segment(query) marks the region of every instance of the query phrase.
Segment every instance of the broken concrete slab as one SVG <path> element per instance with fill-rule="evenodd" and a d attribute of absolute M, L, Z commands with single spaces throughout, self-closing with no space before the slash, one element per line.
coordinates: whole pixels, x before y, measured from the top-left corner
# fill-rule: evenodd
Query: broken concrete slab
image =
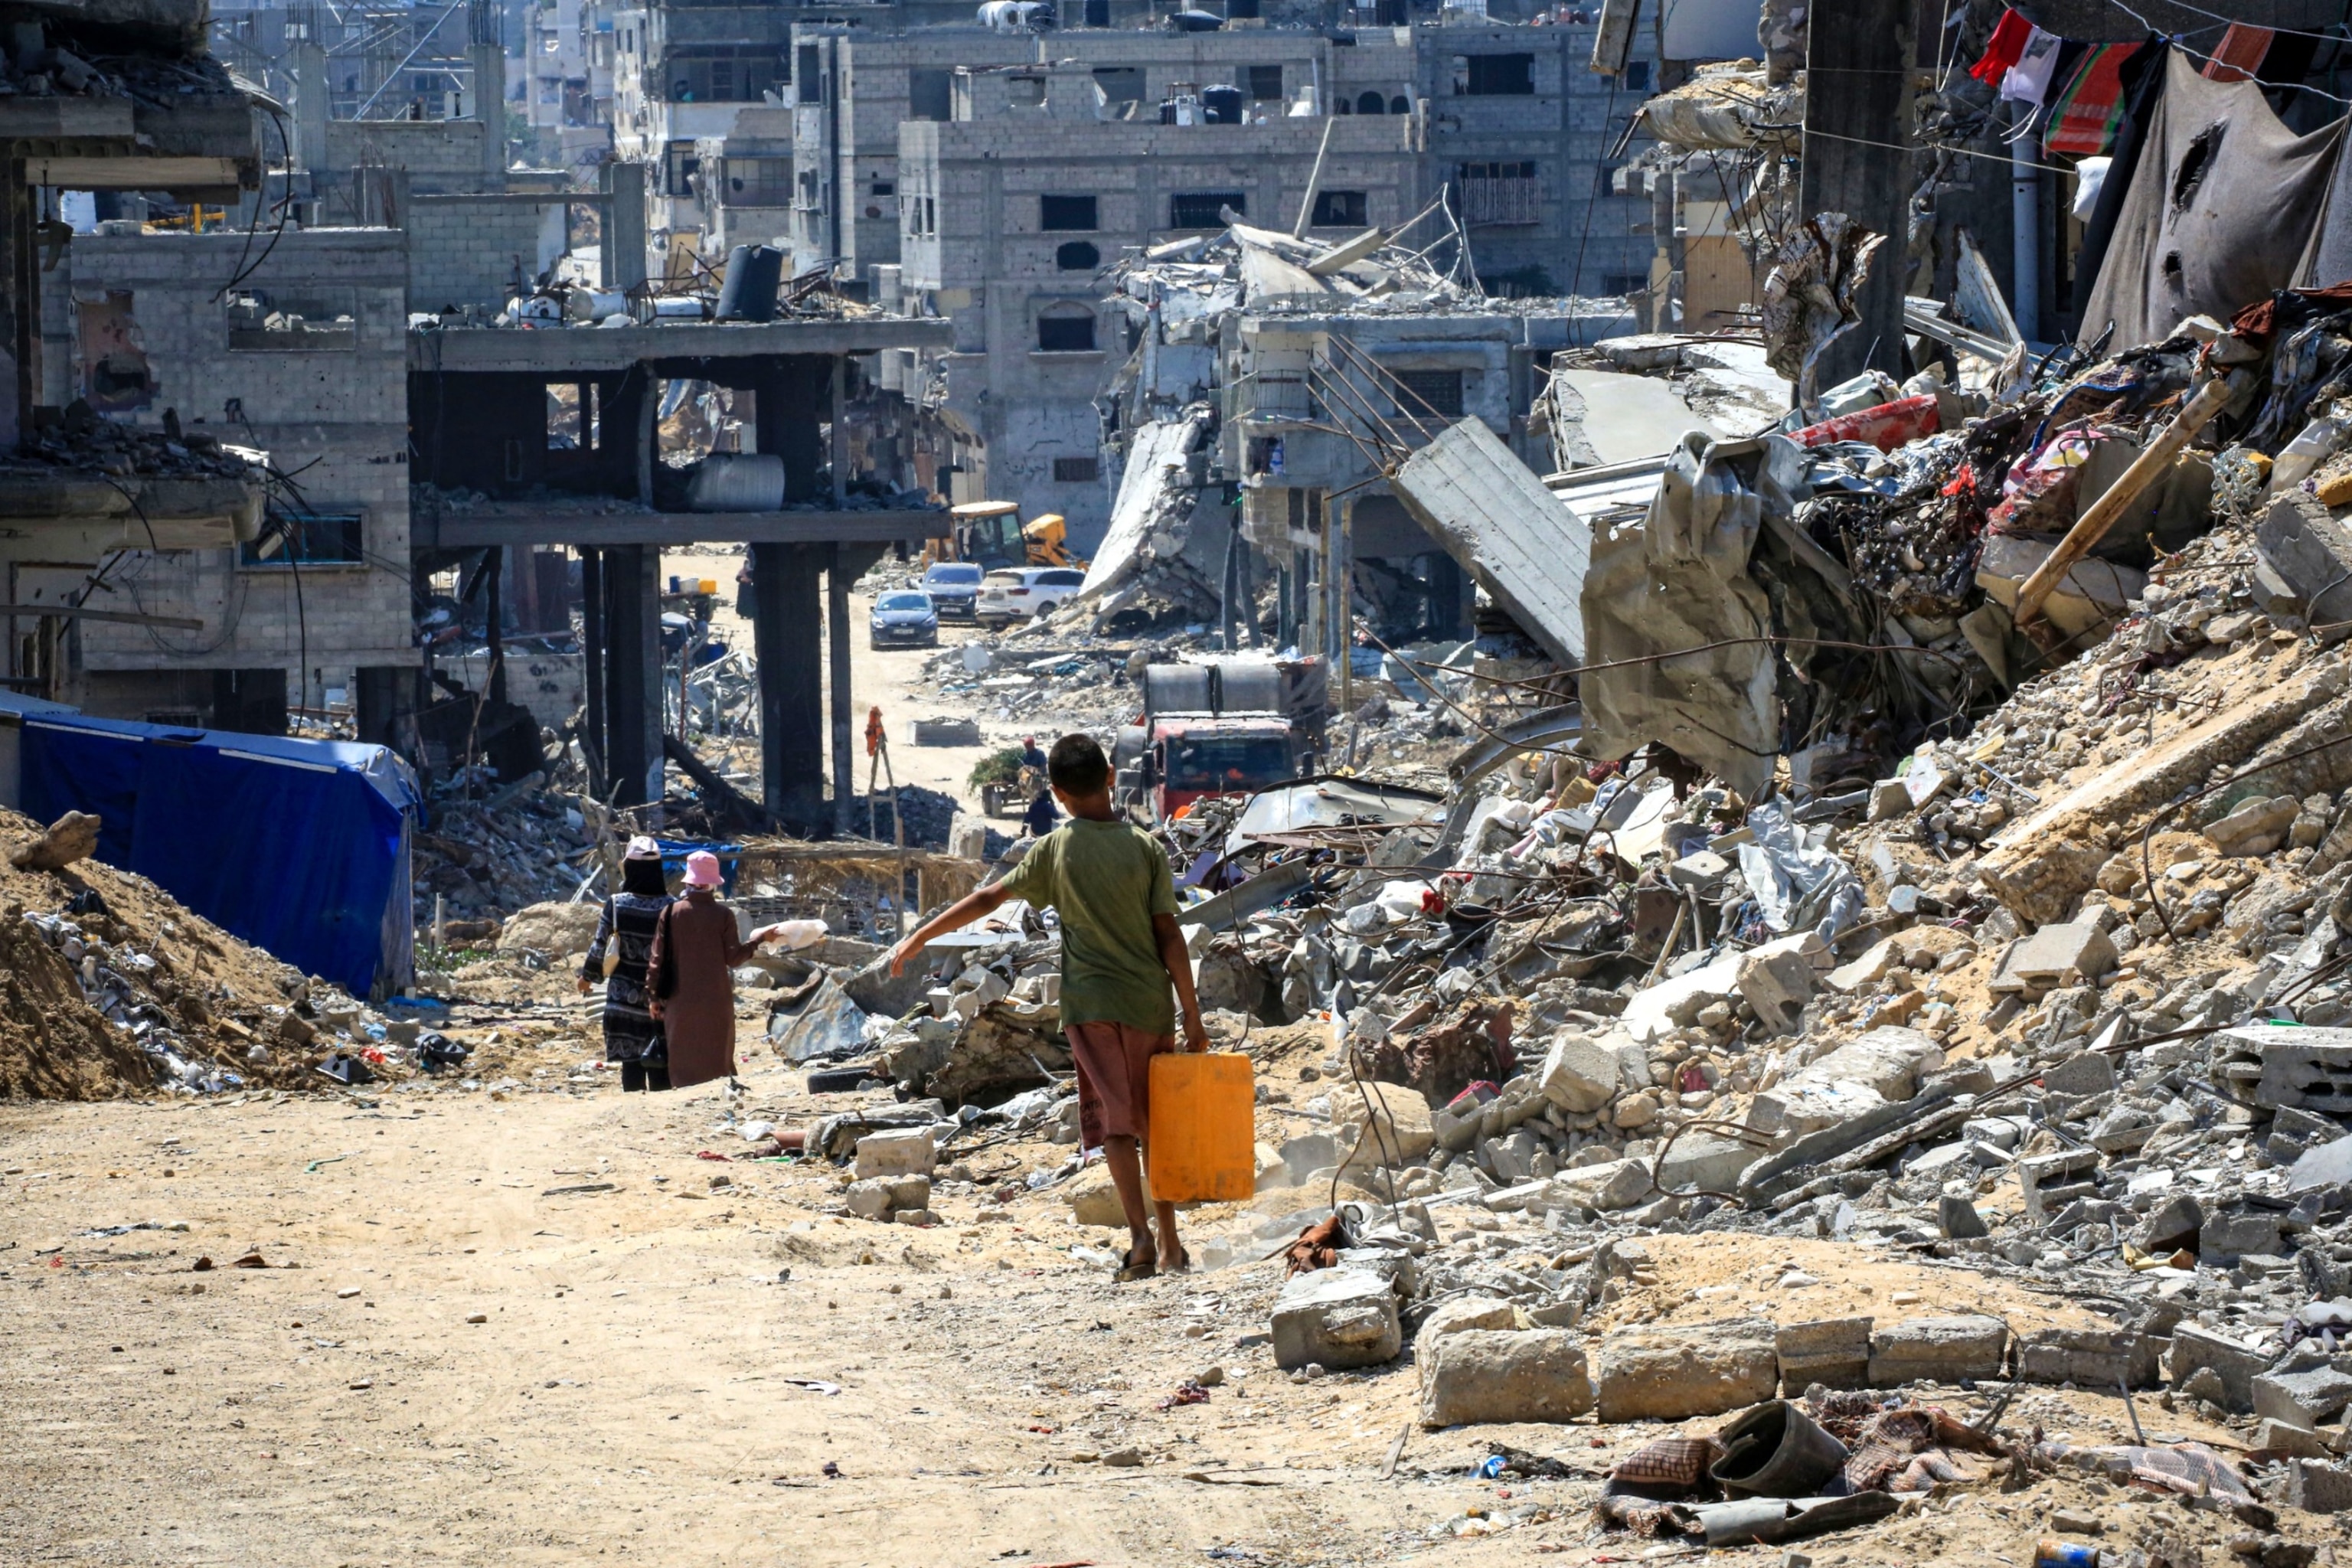
<path fill-rule="evenodd" d="M 2333 1419 L 2352 1404 L 2352 1374 L 2325 1364 L 2294 1371 L 2270 1371 L 2251 1379 L 2252 1407 L 2256 1418 L 2278 1421 L 2310 1431 Z"/>
<path fill-rule="evenodd" d="M 1618 1020 L 1619 1027 L 1635 1042 L 1646 1044 L 1695 1023 L 1700 1011 L 1713 1003 L 1728 1001 L 1737 995 L 1738 969 L 1745 955 L 1734 952 L 1689 972 L 1646 987 L 1629 999 Z"/>
<path fill-rule="evenodd" d="M 2255 542 L 2261 560 L 2299 603 L 2299 612 L 2308 623 L 2334 623 L 2352 619 L 2352 535 L 2330 507 L 2296 488 L 2274 498 L 2255 527 Z"/>
<path fill-rule="evenodd" d="M 1976 1205 L 1966 1197 L 1946 1193 L 1938 1198 L 1938 1230 L 1945 1238 L 1952 1240 L 1978 1239 L 1990 1236 L 1990 1227 Z"/>
<path fill-rule="evenodd" d="M 2038 926 L 2063 921 L 2110 856 L 2102 830 L 2109 824 L 2134 820 L 2188 787 L 2202 784 L 2220 765 L 2236 766 L 2269 740 L 2347 689 L 2347 671 L 2333 664 L 2309 677 L 2260 687 L 2229 707 L 2117 765 L 2095 770 L 2084 783 L 2027 816 L 2003 826 L 1977 861 L 1978 879 L 2014 914 Z"/>
<path fill-rule="evenodd" d="M 1621 1159 L 1568 1170 L 1554 1176 L 1549 1184 L 1553 1195 L 1547 1206 L 1569 1205 L 1602 1212 L 1615 1212 L 1634 1206 L 1651 1194 L 1654 1189 L 1648 1160 Z"/>
<path fill-rule="evenodd" d="M 928 1211 L 931 1183 L 924 1176 L 871 1177 L 853 1182 L 845 1192 L 844 1201 L 852 1214 L 869 1219 L 884 1220 L 899 1212 L 921 1212 Z"/>
<path fill-rule="evenodd" d="M 2249 1447 L 2257 1451 L 2287 1458 L 2304 1458 L 2324 1460 L 2329 1457 L 2327 1447 L 2316 1431 L 2294 1426 L 2273 1419 L 2266 1419 L 2257 1422 Z"/>
<path fill-rule="evenodd" d="M 2117 1084 L 2114 1058 L 2105 1052 L 2082 1051 L 2045 1068 L 2042 1079 L 2046 1091 L 2053 1094 L 2077 1097 L 2112 1092 Z"/>
<path fill-rule="evenodd" d="M 927 1127 L 870 1131 L 857 1139 L 854 1171 L 858 1181 L 878 1177 L 930 1176 L 936 1165 L 937 1151 L 932 1132 Z"/>
<path fill-rule="evenodd" d="M 1614 1098 L 1620 1086 L 1620 1057 L 1603 1039 L 1570 1029 L 1554 1037 L 1536 1079 L 1545 1098 L 1562 1110 L 1578 1114 L 1599 1110 Z"/>
<path fill-rule="evenodd" d="M 2245 801 L 2202 829 L 2205 837 L 2210 840 L 2221 856 L 2231 858 L 2263 856 L 2283 843 L 2299 811 L 2299 803 L 2289 795 Z"/>
<path fill-rule="evenodd" d="M 2017 1173 L 2028 1224 L 2038 1226 L 2047 1222 L 2097 1169 L 2100 1156 L 2094 1148 L 2073 1148 L 2019 1161 Z"/>
<path fill-rule="evenodd" d="M 1424 1356 L 1431 1346 L 1448 1334 L 1469 1331 L 1513 1331 L 1518 1326 L 1517 1312 L 1511 1300 L 1490 1297 L 1469 1297 L 1443 1301 L 1423 1322 L 1414 1338 L 1417 1356 Z M 1425 1382 L 1428 1363 L 1424 1360 L 1420 1363 Z"/>
<path fill-rule="evenodd" d="M 1276 1364 L 1286 1371 L 1312 1364 L 1336 1369 L 1385 1364 L 1402 1352 L 1402 1340 L 1395 1292 L 1390 1282 L 1366 1271 L 1332 1268 L 1299 1275 L 1286 1282 L 1273 1308 L 1271 1329 Z"/>
<path fill-rule="evenodd" d="M 2001 1370 L 2010 1334 L 2001 1320 L 1979 1314 L 1912 1318 L 1874 1331 L 1869 1372 L 1871 1384 L 1884 1388 L 1915 1381 L 1944 1383 L 1995 1377 Z"/>
<path fill-rule="evenodd" d="M 1775 1325 L 1763 1319 L 1741 1319 L 1663 1329 L 1621 1331 L 1606 1338 L 1594 1358 L 1597 1405 L 1601 1422 L 1674 1420 L 1720 1414 L 1773 1398 L 1779 1382 Z"/>
<path fill-rule="evenodd" d="M 2084 980 L 2094 980 L 2114 969 L 2118 958 L 2111 940 L 2094 924 L 2084 922 L 2046 925 L 2013 944 L 2000 964 L 1988 988 L 1997 993 L 2040 992 Z"/>
<path fill-rule="evenodd" d="M 2026 1331 L 2017 1338 L 2016 1375 L 2021 1381 L 2109 1389 L 2124 1385 L 2136 1367 L 2137 1333 L 2110 1326 L 2093 1329 L 2042 1326 Z"/>
<path fill-rule="evenodd" d="M 1469 417 L 1450 427 L 1409 458 L 1390 481 L 1393 493 L 1487 594 L 1559 663 L 1570 667 L 1584 662 L 1585 635 L 1580 599 L 1590 553 L 1589 534 L 1573 523 L 1559 498 L 1480 420 Z"/>
<path fill-rule="evenodd" d="M 1593 1410 L 1596 1394 L 1580 1336 L 1560 1329 L 1507 1330 L 1464 1329 L 1436 1340 L 1423 1368 L 1421 1421 L 1429 1427 L 1474 1423 L 1566 1422 Z"/>
<path fill-rule="evenodd" d="M 1738 990 L 1760 1022 L 1776 1036 L 1792 1032 L 1801 1021 L 1805 1005 L 1813 994 L 1818 973 L 1808 960 L 1794 951 L 1768 953 L 1759 951 L 1745 954 L 1737 973 Z"/>
<path fill-rule="evenodd" d="M 2198 1247 L 2200 1261 L 2213 1267 L 2229 1267 L 2248 1255 L 2270 1256 L 2281 1251 L 2281 1222 L 2284 1215 L 2274 1211 L 2249 1207 L 2231 1209 L 2208 1215 L 2200 1227 Z"/>
<path fill-rule="evenodd" d="M 2352 1183 L 2352 1134 L 2311 1148 L 2297 1157 L 2288 1173 L 2288 1192 L 2294 1193 Z"/>
<path fill-rule="evenodd" d="M 2352 1508 L 2352 1469 L 2340 1465 L 2305 1458 L 2289 1459 L 2283 1500 L 2290 1507 L 2316 1514 L 2336 1514 Z"/>
<path fill-rule="evenodd" d="M 2212 1371 L 2223 1394 L 2219 1403 L 2233 1412 L 2243 1413 L 2252 1410 L 2253 1379 L 2268 1372 L 2271 1357 L 2254 1348 L 2193 1323 L 2182 1322 L 2174 1328 L 2168 1367 L 2173 1388 L 2183 1388 L 2201 1368 Z"/>
<path fill-rule="evenodd" d="M 2133 1234 L 2133 1243 L 2146 1252 L 2165 1256 L 2181 1249 L 2197 1250 L 2205 1216 L 2202 1204 L 2191 1194 L 2179 1194 L 2168 1199 L 2146 1215 Z"/>
<path fill-rule="evenodd" d="M 2256 1024 L 2224 1029 L 2215 1036 L 2212 1078 L 2234 1094 L 2258 1107 L 2274 1110 L 2290 1108 L 2332 1115 L 2352 1114 L 2352 1028 Z"/>
<path fill-rule="evenodd" d="M 1659 1163 L 1655 1178 L 1660 1190 L 1670 1193 L 1706 1192 L 1728 1193 L 1735 1189 L 1746 1169 L 1759 1158 L 1759 1150 L 1750 1144 L 1719 1135 L 1693 1133 L 1678 1136 Z"/>
<path fill-rule="evenodd" d="M 1815 1383 L 1835 1389 L 1856 1389 L 1867 1384 L 1873 1321 L 1867 1317 L 1850 1317 L 1778 1325 L 1775 1342 L 1783 1397 L 1798 1397 Z"/>
<path fill-rule="evenodd" d="M 1944 1053 L 1935 1038 L 1920 1031 L 1892 1025 L 1869 1030 L 1754 1097 L 1745 1124 L 1777 1141 L 1799 1137 L 1916 1095 L 1922 1078 L 1942 1066 Z"/>

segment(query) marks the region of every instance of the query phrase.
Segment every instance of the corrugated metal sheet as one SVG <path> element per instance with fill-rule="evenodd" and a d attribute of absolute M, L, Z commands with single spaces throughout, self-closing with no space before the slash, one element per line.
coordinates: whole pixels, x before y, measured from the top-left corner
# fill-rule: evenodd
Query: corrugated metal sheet
<path fill-rule="evenodd" d="M 1391 489 L 1481 586 L 1559 661 L 1570 666 L 1583 662 L 1585 644 L 1580 602 L 1590 555 L 1591 527 L 1550 491 L 1482 422 L 1468 418 L 1450 427 L 1407 460 L 1392 479 Z"/>

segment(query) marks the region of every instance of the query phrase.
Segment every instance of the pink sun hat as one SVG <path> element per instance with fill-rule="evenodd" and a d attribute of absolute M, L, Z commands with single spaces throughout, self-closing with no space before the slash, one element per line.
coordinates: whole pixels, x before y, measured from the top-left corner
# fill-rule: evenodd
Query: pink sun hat
<path fill-rule="evenodd" d="M 721 883 L 721 872 L 719 858 L 709 851 L 696 851 L 688 858 L 684 879 L 687 887 L 715 890 Z"/>

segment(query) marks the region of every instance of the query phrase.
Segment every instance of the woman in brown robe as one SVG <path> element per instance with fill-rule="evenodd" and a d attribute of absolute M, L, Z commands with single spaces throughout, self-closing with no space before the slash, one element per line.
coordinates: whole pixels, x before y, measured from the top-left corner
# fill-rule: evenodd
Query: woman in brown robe
<path fill-rule="evenodd" d="M 683 895 L 665 910 L 654 938 L 648 965 L 654 991 L 660 992 L 667 981 L 667 994 L 653 1000 L 652 1015 L 661 1022 L 667 1044 L 670 1083 L 682 1088 L 736 1074 L 732 969 L 749 959 L 767 931 L 755 931 L 750 942 L 738 941 L 736 917 L 715 895 L 721 878 L 716 856 L 703 850 L 688 857 Z"/>

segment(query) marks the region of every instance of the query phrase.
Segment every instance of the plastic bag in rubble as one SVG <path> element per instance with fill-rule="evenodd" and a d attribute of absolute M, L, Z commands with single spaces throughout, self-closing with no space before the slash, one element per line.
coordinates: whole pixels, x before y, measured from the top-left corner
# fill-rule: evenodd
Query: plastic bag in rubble
<path fill-rule="evenodd" d="M 1753 808 L 1746 820 L 1754 840 L 1738 847 L 1741 872 L 1762 911 L 1766 925 L 1775 932 L 1787 933 L 1803 918 L 1817 920 L 1825 940 L 1852 923 L 1862 907 L 1861 888 L 1851 868 L 1827 849 L 1808 847 L 1780 802 L 1767 802 Z"/>

